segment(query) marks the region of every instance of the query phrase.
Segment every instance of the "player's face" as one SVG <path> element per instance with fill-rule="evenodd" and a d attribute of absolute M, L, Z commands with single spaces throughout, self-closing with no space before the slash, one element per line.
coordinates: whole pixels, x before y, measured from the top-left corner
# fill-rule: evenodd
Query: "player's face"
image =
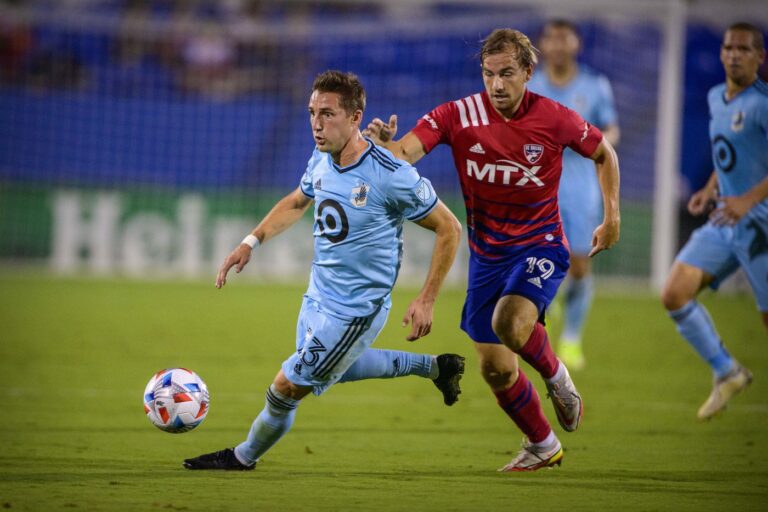
<path fill-rule="evenodd" d="M 517 59 L 516 53 L 511 50 L 485 56 L 482 65 L 482 72 L 485 87 L 493 106 L 506 117 L 511 117 L 519 105 L 525 90 L 525 85 L 531 76 L 532 69 L 522 67 Z"/>
<path fill-rule="evenodd" d="M 725 34 L 720 53 L 720 58 L 724 68 L 727 78 L 733 82 L 740 85 L 746 85 L 753 81 L 760 66 L 765 61 L 765 50 L 759 51 L 753 47 L 753 36 L 751 32 L 740 30 L 728 30 Z"/>
<path fill-rule="evenodd" d="M 566 27 L 547 26 L 544 30 L 539 45 L 542 55 L 547 62 L 553 66 L 558 67 L 567 65 L 575 60 L 578 54 L 580 46 L 579 38 L 570 28 Z"/>
<path fill-rule="evenodd" d="M 357 111 L 350 115 L 341 105 L 341 95 L 337 93 L 313 91 L 308 106 L 311 127 L 316 145 L 319 151 L 335 154 L 341 151 L 355 132 L 359 127 L 363 112 Z"/>

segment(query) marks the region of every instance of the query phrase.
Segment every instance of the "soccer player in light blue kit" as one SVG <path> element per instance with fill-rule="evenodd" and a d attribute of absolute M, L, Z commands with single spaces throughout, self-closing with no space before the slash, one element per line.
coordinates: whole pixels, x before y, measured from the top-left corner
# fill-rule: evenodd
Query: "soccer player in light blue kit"
<path fill-rule="evenodd" d="M 712 393 L 698 411 L 698 419 L 706 420 L 723 410 L 732 396 L 746 388 L 752 380 L 752 374 L 729 354 L 705 308 L 695 300 L 698 294 L 706 285 L 716 289 L 721 282 L 741 266 L 754 292 L 764 325 L 768 328 L 768 85 L 758 77 L 757 72 L 765 57 L 764 36 L 758 28 L 746 23 L 735 23 L 725 33 L 719 56 L 725 69 L 726 81 L 710 90 L 708 96 L 710 115 L 710 136 L 715 169 L 705 187 L 694 194 L 687 205 L 693 215 L 704 214 L 715 206 L 704 226 L 696 230 L 678 255 L 664 286 L 662 301 L 681 334 L 715 373 Z"/>
<path fill-rule="evenodd" d="M 570 249 L 570 267 L 564 291 L 564 326 L 556 353 L 569 369 L 581 370 L 585 364 L 582 346 L 582 332 L 593 298 L 593 285 L 590 254 L 593 244 L 593 232 L 602 221 L 602 200 L 594 162 L 582 157 L 572 150 L 566 149 L 563 155 L 563 170 L 558 193 L 560 213 Z M 535 72 L 528 86 L 532 91 L 552 99 L 576 111 L 588 122 L 601 130 L 605 139 L 614 147 L 618 144 L 620 134 L 611 86 L 607 78 L 577 61 L 581 40 L 577 27 L 568 20 L 554 19 L 544 24 L 539 43 L 543 58 L 543 67 Z"/>
<path fill-rule="evenodd" d="M 304 297 L 296 331 L 296 350 L 282 365 L 266 395 L 266 405 L 254 422 L 246 440 L 234 447 L 183 461 L 187 469 L 247 470 L 291 428 L 299 401 L 311 392 L 319 395 L 337 382 L 414 375 L 432 379 L 442 393 L 446 405 L 454 404 L 460 392 L 459 381 L 464 369 L 464 358 L 455 354 L 429 355 L 369 348 L 386 322 L 391 305 L 391 292 L 399 270 L 402 253 L 402 224 L 407 219 L 435 232 L 436 238 L 429 271 L 423 288 L 407 309 L 402 325 L 411 323 L 410 342 L 431 332 L 433 302 L 456 254 L 461 228 L 459 222 L 436 195 L 431 183 L 419 175 L 414 167 L 363 137 L 359 129 L 365 106 L 365 91 L 355 75 L 329 70 L 315 78 L 309 103 L 309 118 L 316 146 L 299 187 L 276 204 L 263 220 L 226 259 L 219 272 L 216 285 L 222 287 L 232 266 L 239 272 L 250 259 L 252 248 L 269 240 L 299 220 L 314 201 L 314 255 L 309 287 Z"/>

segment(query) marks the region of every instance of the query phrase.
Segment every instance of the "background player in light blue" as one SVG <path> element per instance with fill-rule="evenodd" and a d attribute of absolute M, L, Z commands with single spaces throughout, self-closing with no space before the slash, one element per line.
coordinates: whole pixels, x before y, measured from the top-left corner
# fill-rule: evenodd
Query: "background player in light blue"
<path fill-rule="evenodd" d="M 563 170 L 558 195 L 561 216 L 571 251 L 569 277 L 564 287 L 564 325 L 557 352 L 560 359 L 570 368 L 576 370 L 582 369 L 585 364 L 581 341 L 583 328 L 593 299 L 594 289 L 589 255 L 593 245 L 593 232 L 601 222 L 602 199 L 594 162 L 567 148 L 563 155 Z M 576 26 L 568 20 L 554 19 L 543 26 L 539 42 L 543 63 L 534 74 L 528 86 L 532 91 L 548 97 L 576 111 L 587 121 L 601 130 L 605 139 L 614 147 L 618 144 L 620 134 L 611 86 L 607 78 L 577 61 L 581 45 L 580 35 Z"/>
<path fill-rule="evenodd" d="M 420 177 L 415 168 L 363 137 L 359 129 L 365 106 L 365 91 L 355 75 L 330 70 L 315 78 L 309 103 L 309 118 L 316 146 L 299 187 L 276 204 L 249 236 L 226 258 L 215 283 L 220 289 L 226 282 L 227 272 L 234 266 L 239 273 L 249 260 L 252 249 L 295 224 L 314 201 L 314 256 L 309 287 L 305 295 L 296 331 L 296 352 L 285 361 L 268 390 L 264 408 L 254 422 L 246 440 L 233 449 L 226 449 L 183 461 L 188 469 L 252 470 L 259 458 L 291 428 L 299 401 L 311 392 L 319 395 L 336 382 L 415 375 L 433 379 L 448 406 L 457 400 L 464 359 L 454 353 L 437 356 L 369 348 L 386 322 L 391 304 L 390 294 L 397 277 L 402 254 L 402 225 L 406 218 L 437 234 L 430 266 L 424 286 L 408 307 L 402 325 L 412 324 L 407 339 L 413 341 L 430 333 L 433 305 L 441 285 L 453 261 L 462 229 L 457 219 L 437 197 L 429 181 Z"/>
<path fill-rule="evenodd" d="M 754 291 L 763 322 L 768 329 L 768 86 L 756 73 L 765 59 L 764 36 L 758 28 L 746 23 L 736 23 L 725 32 L 720 54 L 727 81 L 710 90 L 708 97 L 710 116 L 710 135 L 715 169 L 705 187 L 694 194 L 688 204 L 689 211 L 696 216 L 714 209 L 705 225 L 695 231 L 678 255 L 664 286 L 662 301 L 681 334 L 714 371 L 713 391 L 698 412 L 699 419 L 708 419 L 723 409 L 732 396 L 746 388 L 752 380 L 752 374 L 732 357 L 724 346 L 706 309 L 695 300 L 698 294 L 706 285 L 715 288 L 739 267 L 743 269 Z"/>

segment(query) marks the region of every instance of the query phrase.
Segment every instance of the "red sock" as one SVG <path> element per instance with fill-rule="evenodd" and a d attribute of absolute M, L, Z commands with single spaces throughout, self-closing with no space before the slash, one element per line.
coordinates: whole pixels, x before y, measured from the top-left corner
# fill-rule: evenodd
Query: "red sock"
<path fill-rule="evenodd" d="M 533 443 L 544 441 L 551 431 L 551 428 L 542 410 L 539 395 L 522 370 L 518 370 L 519 374 L 517 381 L 509 388 L 495 393 L 499 405 Z"/>
<path fill-rule="evenodd" d="M 557 371 L 559 363 L 551 347 L 546 330 L 542 324 L 537 322 L 527 342 L 517 353 L 529 364 L 540 373 L 542 377 L 546 379 L 554 376 Z"/>

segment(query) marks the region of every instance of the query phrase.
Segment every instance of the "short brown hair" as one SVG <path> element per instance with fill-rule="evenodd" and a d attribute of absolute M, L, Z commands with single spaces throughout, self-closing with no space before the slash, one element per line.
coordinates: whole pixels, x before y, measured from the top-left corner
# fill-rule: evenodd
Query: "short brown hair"
<path fill-rule="evenodd" d="M 482 64 L 487 55 L 496 54 L 511 50 L 515 53 L 519 64 L 524 68 L 533 68 L 538 61 L 537 55 L 538 51 L 533 45 L 528 37 L 523 33 L 518 30 L 507 28 L 493 30 L 482 42 L 482 47 L 480 53 L 480 60 Z"/>
<path fill-rule="evenodd" d="M 351 114 L 358 110 L 364 111 L 366 104 L 366 96 L 365 91 L 357 76 L 352 73 L 346 73 L 335 70 L 328 70 L 318 75 L 315 79 L 312 86 L 312 91 L 336 93 L 341 96 L 341 105 L 348 114 Z"/>
<path fill-rule="evenodd" d="M 764 37 L 763 33 L 760 29 L 753 25 L 749 23 L 743 22 L 739 22 L 731 25 L 726 31 L 742 31 L 751 33 L 753 37 L 753 48 L 759 52 L 760 51 L 764 50 Z"/>
<path fill-rule="evenodd" d="M 544 31 L 549 28 L 558 29 L 566 29 L 573 33 L 581 41 L 581 34 L 579 29 L 577 25 L 573 22 L 569 20 L 562 18 L 555 18 L 549 20 L 542 26 L 541 30 L 540 37 L 543 36 Z"/>

